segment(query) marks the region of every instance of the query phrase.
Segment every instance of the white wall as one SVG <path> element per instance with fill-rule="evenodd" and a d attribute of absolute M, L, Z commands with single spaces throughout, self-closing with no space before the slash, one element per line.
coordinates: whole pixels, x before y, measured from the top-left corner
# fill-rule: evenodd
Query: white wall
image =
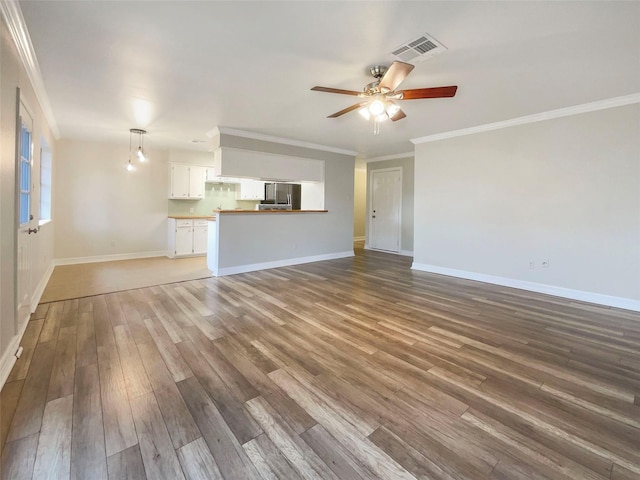
<path fill-rule="evenodd" d="M 301 209 L 306 210 L 324 210 L 324 182 L 301 182 Z"/>
<path fill-rule="evenodd" d="M 391 168 L 402 168 L 401 233 L 401 253 L 409 255 L 413 254 L 414 230 L 414 157 L 408 157 L 406 158 L 394 159 L 379 161 L 372 161 L 367 163 L 367 188 L 366 211 L 368 212 L 370 208 L 371 177 L 373 171 Z M 369 242 L 369 224 L 370 218 L 368 214 L 366 215 L 367 233 L 367 245 Z"/>
<path fill-rule="evenodd" d="M 477 274 L 523 282 L 530 286 L 545 285 L 565 289 L 565 295 L 624 306 L 627 298 L 640 307 L 640 232 L 640 106 L 636 104 L 416 145 L 416 167 L 414 267 L 460 275 Z M 540 268 L 543 260 L 549 260 L 549 268 Z M 535 262 L 535 268 L 528 268 L 531 261 Z"/>
<path fill-rule="evenodd" d="M 32 260 L 31 283 L 37 298 L 32 299 L 32 311 L 36 307 L 45 288 L 54 267 L 54 241 L 55 223 L 52 221 L 40 226 L 39 234 L 31 236 L 32 246 Z"/>
<path fill-rule="evenodd" d="M 39 186 L 40 170 L 40 149 L 41 139 L 45 139 L 51 148 L 55 164 L 56 158 L 56 146 L 50 128 L 23 66 L 3 17 L 1 23 L 0 66 L 1 77 L 0 82 L 0 387 L 4 381 L 15 359 L 13 355 L 19 344 L 20 334 L 16 327 L 16 203 L 15 198 L 16 176 L 16 110 L 17 88 L 20 88 L 20 95 L 33 118 L 33 145 L 34 149 L 32 173 L 33 184 L 31 213 L 39 219 L 40 190 Z M 53 222 L 43 227 L 37 235 L 30 235 L 32 258 L 32 304 L 36 304 L 39 299 L 37 287 L 46 281 L 46 274 L 50 272 L 53 241 Z"/>
<path fill-rule="evenodd" d="M 173 149 L 169 149 L 168 154 L 168 161 L 170 162 L 194 165 L 198 165 L 211 167 L 214 163 L 214 156 L 213 152 L 207 151 L 189 150 Z"/>
<path fill-rule="evenodd" d="M 128 135 L 120 145 L 74 140 L 61 140 L 58 145 L 57 159 L 54 169 L 54 180 L 56 187 L 54 195 L 55 243 L 55 257 L 58 262 L 82 261 L 112 256 L 132 257 L 159 254 L 166 252 L 166 230 L 168 191 L 168 151 L 146 148 L 150 162 L 137 165 L 137 171 L 129 172 L 124 168 L 128 157 Z"/>

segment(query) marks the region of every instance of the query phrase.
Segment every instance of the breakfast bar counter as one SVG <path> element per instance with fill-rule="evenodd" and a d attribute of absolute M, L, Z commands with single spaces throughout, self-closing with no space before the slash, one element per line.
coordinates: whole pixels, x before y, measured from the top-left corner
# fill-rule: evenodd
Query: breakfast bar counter
<path fill-rule="evenodd" d="M 328 210 L 249 210 L 236 209 L 232 210 L 214 210 L 214 215 L 215 213 L 226 214 L 285 214 L 308 213 L 328 213 Z"/>
<path fill-rule="evenodd" d="M 336 214 L 325 210 L 214 210 L 215 221 L 209 221 L 208 230 L 207 265 L 215 277 L 278 267 L 331 259 L 353 256 L 352 238 L 341 239 L 333 234 L 332 223 Z M 353 224 L 352 217 L 344 220 Z"/>

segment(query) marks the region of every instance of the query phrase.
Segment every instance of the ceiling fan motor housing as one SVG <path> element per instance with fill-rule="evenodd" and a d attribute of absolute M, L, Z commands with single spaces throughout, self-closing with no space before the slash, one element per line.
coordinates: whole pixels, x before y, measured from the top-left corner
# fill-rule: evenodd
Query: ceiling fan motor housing
<path fill-rule="evenodd" d="M 372 95 L 379 92 L 379 86 L 380 80 L 376 80 L 376 81 L 370 83 L 365 86 L 363 90 L 366 96 Z"/>
<path fill-rule="evenodd" d="M 374 78 L 378 79 L 382 78 L 387 71 L 389 67 L 382 65 L 375 65 L 370 68 L 370 73 Z"/>

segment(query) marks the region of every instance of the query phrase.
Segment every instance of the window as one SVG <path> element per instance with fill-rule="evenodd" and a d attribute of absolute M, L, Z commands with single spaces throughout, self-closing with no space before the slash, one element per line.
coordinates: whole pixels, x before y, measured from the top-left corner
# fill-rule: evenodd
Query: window
<path fill-rule="evenodd" d="M 40 183 L 40 223 L 50 221 L 52 217 L 52 208 L 51 204 L 52 192 L 52 154 L 50 148 L 45 139 L 41 139 L 41 148 Z"/>
<path fill-rule="evenodd" d="M 30 222 L 31 185 L 31 134 L 26 125 L 22 124 L 20 136 L 20 161 L 19 172 L 20 176 L 19 181 L 20 186 L 19 203 L 19 223 L 22 227 Z"/>

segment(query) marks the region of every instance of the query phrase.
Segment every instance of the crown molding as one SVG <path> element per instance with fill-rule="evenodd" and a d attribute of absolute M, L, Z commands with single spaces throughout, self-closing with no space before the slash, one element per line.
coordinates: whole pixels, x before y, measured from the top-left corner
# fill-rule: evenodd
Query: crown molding
<path fill-rule="evenodd" d="M 56 139 L 60 139 L 60 133 L 49 100 L 43 81 L 36 55 L 18 1 L 12 0 L 0 0 L 0 11 L 4 18 L 21 60 L 47 122 L 52 133 Z"/>
<path fill-rule="evenodd" d="M 219 134 L 225 134 L 240 137 L 295 146 L 317 150 L 352 156 L 358 155 L 356 151 L 338 148 L 296 140 L 247 131 L 225 127 L 214 127 L 213 129 L 206 133 L 207 137 L 212 138 Z"/>
<path fill-rule="evenodd" d="M 382 161 L 400 159 L 409 158 L 413 158 L 415 155 L 413 151 L 407 152 L 376 157 L 366 158 L 361 159 L 367 163 Z"/>
<path fill-rule="evenodd" d="M 563 108 L 493 123 L 457 130 L 421 137 L 410 140 L 414 145 L 479 133 L 532 123 L 563 117 L 623 106 L 640 103 L 640 93 L 634 94 Z"/>

